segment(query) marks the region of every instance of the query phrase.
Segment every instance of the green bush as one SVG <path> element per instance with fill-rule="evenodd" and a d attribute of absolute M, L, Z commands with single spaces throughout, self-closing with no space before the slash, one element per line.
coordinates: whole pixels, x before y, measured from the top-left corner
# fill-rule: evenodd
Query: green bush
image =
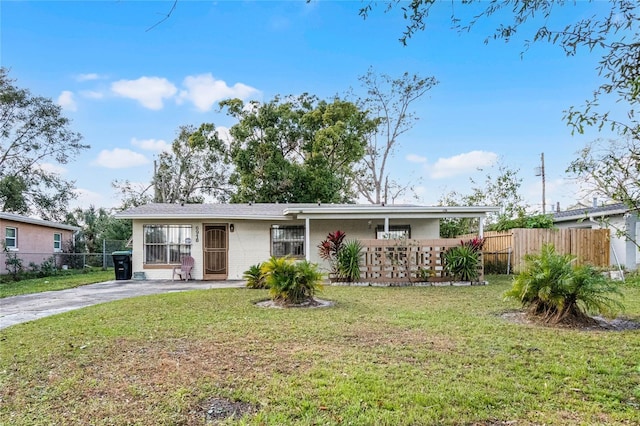
<path fill-rule="evenodd" d="M 280 257 L 282 258 L 271 257 L 269 261 L 263 263 L 261 269 L 273 300 L 288 304 L 299 304 L 312 299 L 316 292 L 321 289 L 323 277 L 316 264 L 312 264 L 305 260 L 297 262 L 289 257 Z"/>
<path fill-rule="evenodd" d="M 358 281 L 360 278 L 360 262 L 362 255 L 363 245 L 357 240 L 352 240 L 345 243 L 337 253 L 337 267 L 338 279 L 348 282 Z"/>
<path fill-rule="evenodd" d="M 626 273 L 625 275 L 625 279 L 624 284 L 629 287 L 640 287 L 640 268 L 639 270 L 631 271 Z"/>
<path fill-rule="evenodd" d="M 24 270 L 23 266 L 22 261 L 15 252 L 9 251 L 5 246 L 4 250 L 6 254 L 5 261 L 5 266 L 11 278 L 15 281 L 19 281 Z"/>
<path fill-rule="evenodd" d="M 487 231 L 505 231 L 516 228 L 524 228 L 528 229 L 537 228 L 549 229 L 554 227 L 553 215 L 548 214 L 544 215 L 522 216 L 512 219 L 502 216 L 501 216 L 496 224 L 487 227 Z"/>
<path fill-rule="evenodd" d="M 343 246 L 343 242 L 346 236 L 346 235 L 343 231 L 337 230 L 328 234 L 327 238 L 318 245 L 319 252 L 319 256 L 323 259 L 329 262 L 331 268 L 330 272 L 333 276 L 337 276 L 339 272 L 338 269 L 338 254 Z"/>
<path fill-rule="evenodd" d="M 548 244 L 543 246 L 540 254 L 530 254 L 525 256 L 525 265 L 523 271 L 515 277 L 512 288 L 504 294 L 505 298 L 517 299 L 534 315 L 548 323 L 587 323 L 595 321 L 587 314 L 596 314 L 613 315 L 624 307 L 616 297 L 621 294 L 614 282 L 606 278 L 592 266 L 586 265 L 574 266 L 575 256 L 556 253 L 554 245 Z"/>
<path fill-rule="evenodd" d="M 262 264 L 251 265 L 248 270 L 244 272 L 243 277 L 246 281 L 246 287 L 256 289 L 263 289 L 267 288 L 265 276 L 261 269 Z"/>
<path fill-rule="evenodd" d="M 472 245 L 462 243 L 461 245 L 449 248 L 443 255 L 444 267 L 448 274 L 461 281 L 477 281 L 479 277 L 479 272 L 478 267 L 480 255 L 480 251 Z"/>

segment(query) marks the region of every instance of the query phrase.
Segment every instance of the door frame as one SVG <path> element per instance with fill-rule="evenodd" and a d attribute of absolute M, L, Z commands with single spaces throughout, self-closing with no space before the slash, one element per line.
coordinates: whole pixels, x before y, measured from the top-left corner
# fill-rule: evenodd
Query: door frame
<path fill-rule="evenodd" d="M 229 270 L 229 223 L 202 223 L 203 233 L 202 243 L 203 263 L 203 280 L 225 280 L 228 278 Z M 206 262 L 206 233 L 208 227 L 224 227 L 225 231 L 225 254 L 226 274 L 206 274 L 207 267 Z"/>

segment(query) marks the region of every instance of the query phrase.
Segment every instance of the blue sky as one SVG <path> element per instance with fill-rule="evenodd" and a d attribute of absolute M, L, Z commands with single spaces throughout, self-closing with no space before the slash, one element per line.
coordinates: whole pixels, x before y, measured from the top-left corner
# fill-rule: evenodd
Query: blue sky
<path fill-rule="evenodd" d="M 276 95 L 311 93 L 325 99 L 352 89 L 359 93 L 358 77 L 372 67 L 377 72 L 396 76 L 406 72 L 436 77 L 441 82 L 414 106 L 419 122 L 402 139 L 390 166 L 392 178 L 416 182 L 420 203 L 435 204 L 444 191 L 468 192 L 469 178 L 482 179 L 478 166 L 489 166 L 499 159 L 512 168 L 519 169 L 524 182 L 522 192 L 533 209 L 541 209 L 541 182 L 534 172 L 544 151 L 547 180 L 547 209 L 559 201 L 564 208 L 581 197 L 575 184 L 567 181 L 566 168 L 579 149 L 602 134 L 573 135 L 561 118 L 570 105 L 582 105 L 599 83 L 595 67 L 599 56 L 587 53 L 568 58 L 557 46 L 536 43 L 522 57 L 524 35 L 509 42 L 484 40 L 504 14 L 461 35 L 450 29 L 451 2 L 439 3 L 425 31 L 416 35 L 405 48 L 398 41 L 404 28 L 399 9 L 386 14 L 381 6 L 364 21 L 357 13 L 363 3 L 342 1 L 286 2 L 248 1 L 179 1 L 171 17 L 149 31 L 171 8 L 173 1 L 4 1 L 0 3 L 0 62 L 19 86 L 57 101 L 90 147 L 74 162 L 56 170 L 77 183 L 79 197 L 75 205 L 107 207 L 117 206 L 120 200 L 110 185 L 115 178 L 147 183 L 152 175 L 154 157 L 173 140 L 180 125 L 212 122 L 223 129 L 234 124 L 230 118 L 217 112 L 217 102 L 229 96 L 268 101 Z M 559 9 L 548 25 L 590 15 L 607 4 L 579 2 L 576 6 Z M 465 11 L 454 2 L 457 11 Z"/>

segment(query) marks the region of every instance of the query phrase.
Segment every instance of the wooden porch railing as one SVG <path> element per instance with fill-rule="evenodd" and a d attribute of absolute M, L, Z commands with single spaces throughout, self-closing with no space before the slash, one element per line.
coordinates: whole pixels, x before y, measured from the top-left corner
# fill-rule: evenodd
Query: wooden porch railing
<path fill-rule="evenodd" d="M 459 245 L 461 240 L 457 239 L 437 239 L 419 240 L 415 239 L 399 240 L 383 240 L 379 239 L 367 240 L 360 240 L 363 246 L 363 260 L 360 267 L 361 275 L 360 282 L 386 283 L 442 282 L 451 281 L 455 279 L 446 273 L 444 266 L 443 253 L 451 247 Z M 478 261 L 479 281 L 484 281 L 484 276 L 482 254 Z"/>

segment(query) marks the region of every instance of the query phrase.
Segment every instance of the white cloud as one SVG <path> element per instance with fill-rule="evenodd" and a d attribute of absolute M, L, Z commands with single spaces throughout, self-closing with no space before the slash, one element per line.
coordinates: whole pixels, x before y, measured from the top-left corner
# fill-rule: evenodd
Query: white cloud
<path fill-rule="evenodd" d="M 163 100 L 171 98 L 177 93 L 177 88 L 165 78 L 153 77 L 142 77 L 136 80 L 120 80 L 111 84 L 111 89 L 115 94 L 119 96 L 136 100 L 141 103 L 144 107 L 155 110 L 163 109 Z"/>
<path fill-rule="evenodd" d="M 230 146 L 232 139 L 232 137 L 230 133 L 229 128 L 222 126 L 218 126 L 220 127 L 216 127 L 216 132 L 219 138 L 223 141 L 224 141 L 227 146 Z"/>
<path fill-rule="evenodd" d="M 107 208 L 115 207 L 120 204 L 116 199 L 105 197 L 103 193 L 96 192 L 82 188 L 77 188 L 73 191 L 78 197 L 69 202 L 69 207 L 74 208 L 79 207 L 83 209 L 87 209 L 91 206 L 97 206 Z"/>
<path fill-rule="evenodd" d="M 412 163 L 425 163 L 427 162 L 427 158 L 426 157 L 415 154 L 409 154 L 406 156 L 406 160 Z"/>
<path fill-rule="evenodd" d="M 71 111 L 77 111 L 77 105 L 75 101 L 73 92 L 69 91 L 63 91 L 60 95 L 57 100 L 57 104 L 61 106 L 63 109 Z"/>
<path fill-rule="evenodd" d="M 96 73 L 87 73 L 85 74 L 80 74 L 76 76 L 76 80 L 80 82 L 96 80 L 102 78 L 101 76 Z"/>
<path fill-rule="evenodd" d="M 545 183 L 546 212 L 555 211 L 559 202 L 561 211 L 580 202 L 587 205 L 591 205 L 591 198 L 585 189 L 574 179 L 559 178 L 555 179 L 547 179 Z M 529 205 L 539 212 L 541 211 L 542 187 L 541 178 L 535 180 L 530 180 L 524 187 L 525 197 Z"/>
<path fill-rule="evenodd" d="M 104 98 L 104 93 L 97 91 L 87 90 L 83 90 L 85 91 L 80 91 L 80 95 L 81 95 L 86 98 L 93 99 L 100 99 Z"/>
<path fill-rule="evenodd" d="M 161 139 L 158 140 L 154 139 L 142 139 L 132 138 L 131 141 L 132 145 L 133 145 L 144 150 L 161 152 L 164 151 L 170 151 L 172 145 Z"/>
<path fill-rule="evenodd" d="M 215 103 L 223 99 L 234 98 L 246 99 L 255 94 L 260 93 L 257 89 L 241 83 L 237 83 L 230 87 L 222 80 L 216 80 L 210 73 L 193 76 L 188 76 L 184 79 L 183 84 L 187 89 L 180 92 L 179 101 L 187 100 L 193 103 L 199 111 L 210 111 Z"/>
<path fill-rule="evenodd" d="M 116 148 L 110 151 L 108 150 L 102 150 L 93 164 L 106 168 L 117 169 L 135 167 L 149 163 L 149 160 L 142 154 L 126 149 Z"/>
<path fill-rule="evenodd" d="M 67 169 L 63 167 L 58 164 L 50 163 L 41 163 L 43 164 L 39 164 L 40 170 L 41 169 L 47 172 L 56 174 L 61 175 L 66 173 Z"/>
<path fill-rule="evenodd" d="M 425 186 L 419 185 L 417 186 L 415 186 L 414 189 L 415 194 L 419 197 L 421 197 L 427 193 L 427 189 Z"/>
<path fill-rule="evenodd" d="M 436 179 L 441 179 L 474 172 L 479 168 L 490 166 L 496 163 L 498 156 L 496 153 L 483 151 L 473 151 L 461 154 L 451 157 L 438 159 L 435 164 L 425 166 L 431 178 Z"/>

